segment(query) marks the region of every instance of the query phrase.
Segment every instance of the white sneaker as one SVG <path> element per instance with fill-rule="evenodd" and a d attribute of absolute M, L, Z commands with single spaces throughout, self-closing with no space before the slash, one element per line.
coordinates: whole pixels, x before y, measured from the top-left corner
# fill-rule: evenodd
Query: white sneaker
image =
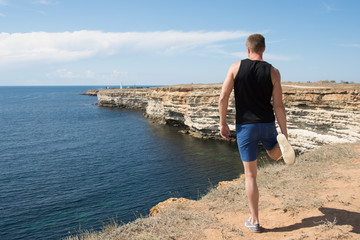
<path fill-rule="evenodd" d="M 293 165 L 295 162 L 295 153 L 292 147 L 289 143 L 287 139 L 284 134 L 278 134 L 277 139 L 279 145 L 281 150 L 284 161 L 287 165 Z"/>
<path fill-rule="evenodd" d="M 254 224 L 251 223 L 252 217 L 251 217 L 246 221 L 245 222 L 245 226 L 251 230 L 252 232 L 259 233 L 261 232 L 261 228 L 259 224 L 260 223 Z"/>

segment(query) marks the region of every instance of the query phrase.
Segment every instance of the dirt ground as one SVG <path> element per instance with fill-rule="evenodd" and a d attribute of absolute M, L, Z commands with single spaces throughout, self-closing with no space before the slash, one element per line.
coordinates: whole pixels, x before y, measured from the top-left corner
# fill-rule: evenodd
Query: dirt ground
<path fill-rule="evenodd" d="M 301 208 L 294 211 L 287 211 L 286 208 L 281 207 L 281 199 L 275 198 L 268 189 L 263 189 L 259 185 L 260 195 L 260 202 L 267 202 L 266 207 L 260 208 L 260 222 L 263 229 L 263 233 L 251 233 L 244 225 L 244 221 L 248 218 L 249 214 L 242 211 L 217 213 L 216 217 L 222 222 L 234 227 L 230 230 L 208 229 L 205 230 L 206 240 L 233 239 L 291 239 L 295 240 L 306 239 L 360 239 L 360 146 L 355 144 L 354 148 L 355 152 L 359 153 L 359 157 L 347 162 L 338 161 L 337 163 L 331 163 L 332 170 L 329 177 L 319 180 L 314 180 L 312 184 L 319 184 L 321 191 L 311 192 L 304 191 L 300 194 L 321 200 L 322 203 L 320 207 L 315 207 Z"/>
<path fill-rule="evenodd" d="M 244 178 L 240 177 L 229 182 L 222 182 L 197 201 L 180 198 L 172 198 L 160 203 L 152 208 L 149 216 L 140 218 L 133 222 L 124 225 L 114 222 L 106 226 L 99 232 L 84 232 L 78 235 L 67 238 L 69 240 L 108 240 L 121 239 L 144 240 L 235 240 L 276 239 L 293 240 L 360 239 L 360 146 L 359 142 L 355 144 L 341 144 L 325 146 L 299 156 L 294 166 L 287 166 L 281 161 L 260 169 L 257 178 L 260 194 L 259 211 L 260 223 L 263 229 L 263 233 L 253 233 L 244 226 L 244 221 L 248 219 L 249 213 L 244 187 Z"/>

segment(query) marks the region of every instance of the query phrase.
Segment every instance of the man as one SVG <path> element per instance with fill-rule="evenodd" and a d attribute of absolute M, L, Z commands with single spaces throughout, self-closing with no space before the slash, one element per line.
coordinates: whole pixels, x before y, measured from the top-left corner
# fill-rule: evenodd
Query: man
<path fill-rule="evenodd" d="M 257 173 L 257 152 L 258 142 L 261 141 L 269 156 L 275 160 L 279 160 L 282 156 L 286 164 L 291 165 L 295 163 L 295 155 L 294 151 L 287 140 L 288 136 L 287 130 L 285 109 L 282 99 L 281 77 L 279 71 L 270 64 L 263 60 L 263 54 L 265 50 L 265 40 L 263 36 L 259 34 L 251 34 L 246 41 L 246 46 L 248 55 L 248 59 L 242 60 L 231 65 L 223 85 L 219 101 L 220 125 L 220 133 L 222 137 L 228 140 L 230 139 L 230 131 L 226 121 L 229 96 L 234 87 L 236 112 L 236 134 L 238 146 L 245 172 L 245 185 L 246 193 L 248 198 L 251 217 L 245 222 L 245 226 L 254 232 L 261 232 L 258 214 L 258 208 L 259 194 L 256 181 Z M 275 115 L 281 131 L 281 135 L 277 133 L 275 125 Z M 273 106 L 271 103 L 271 97 L 273 101 Z"/>

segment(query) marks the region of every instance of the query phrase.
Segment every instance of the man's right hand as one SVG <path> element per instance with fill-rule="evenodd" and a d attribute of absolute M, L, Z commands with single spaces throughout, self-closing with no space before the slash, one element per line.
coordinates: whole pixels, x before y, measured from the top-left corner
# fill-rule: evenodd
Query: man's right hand
<path fill-rule="evenodd" d="M 230 134 L 231 136 L 229 128 L 227 124 L 222 125 L 219 127 L 221 127 L 220 129 L 220 133 L 223 138 L 227 140 L 230 140 Z"/>

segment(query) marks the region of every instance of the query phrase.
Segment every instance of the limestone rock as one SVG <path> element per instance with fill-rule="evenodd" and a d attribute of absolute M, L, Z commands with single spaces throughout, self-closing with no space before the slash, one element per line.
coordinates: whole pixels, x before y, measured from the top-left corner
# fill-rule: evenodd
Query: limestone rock
<path fill-rule="evenodd" d="M 97 96 L 97 94 L 99 90 L 94 89 L 90 89 L 92 90 L 88 90 L 86 93 L 82 93 L 79 95 L 86 95 L 93 96 Z"/>
<path fill-rule="evenodd" d="M 317 84 L 283 83 L 283 98 L 286 108 L 288 124 L 289 140 L 297 151 L 307 151 L 327 143 L 357 142 L 360 138 L 359 128 L 360 122 L 360 84 Z M 165 87 L 160 87 L 145 89 L 114 89 L 102 90 L 97 93 L 100 106 L 128 108 L 144 110 L 146 117 L 159 123 L 184 126 L 187 130 L 183 131 L 195 137 L 217 139 L 221 139 L 219 132 L 219 124 L 218 101 L 221 90 L 221 84 L 190 84 Z M 235 102 L 233 92 L 229 100 L 227 120 L 233 140 L 235 140 Z"/>
<path fill-rule="evenodd" d="M 241 174 L 240 178 L 236 179 L 234 179 L 231 181 L 222 181 L 218 183 L 217 188 L 218 189 L 222 189 L 226 188 L 230 186 L 234 186 L 239 184 L 239 180 L 242 179 L 246 178 L 243 175 L 245 174 Z"/>
<path fill-rule="evenodd" d="M 97 94 L 98 99 L 99 103 L 99 106 L 106 107 L 112 107 L 125 108 L 134 109 L 145 110 L 147 103 L 147 89 L 107 89 L 105 90 L 99 90 Z"/>
<path fill-rule="evenodd" d="M 150 209 L 150 216 L 154 216 L 158 214 L 163 210 L 169 207 L 174 206 L 180 205 L 183 206 L 196 201 L 192 200 L 191 200 L 184 198 L 171 198 L 159 203 Z"/>

